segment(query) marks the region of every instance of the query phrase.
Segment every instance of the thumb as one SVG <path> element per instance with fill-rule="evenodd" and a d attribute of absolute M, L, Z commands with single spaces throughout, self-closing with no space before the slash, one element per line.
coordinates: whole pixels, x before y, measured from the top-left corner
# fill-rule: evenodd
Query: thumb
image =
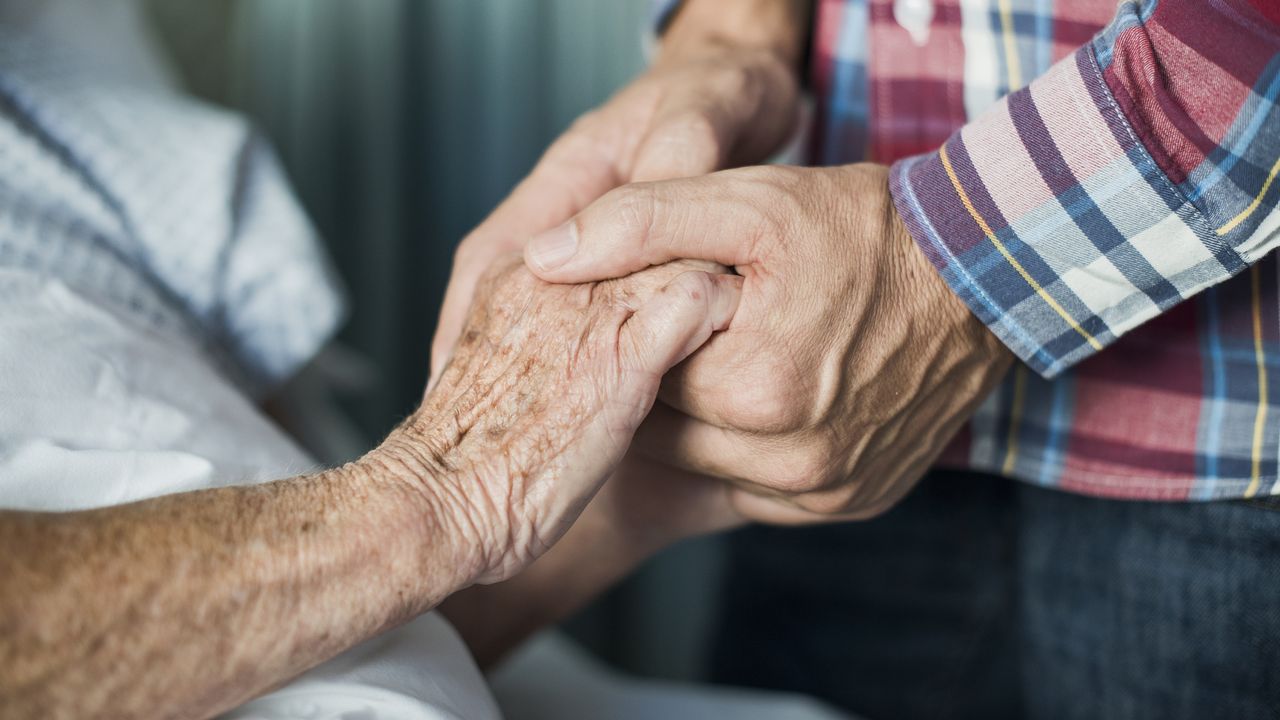
<path fill-rule="evenodd" d="M 525 261 L 530 271 L 545 281 L 560 283 L 580 283 L 620 277 L 677 259 L 702 259 L 733 267 L 752 263 L 753 237 L 758 234 L 760 214 L 750 201 L 750 181 L 738 170 L 691 178 L 628 185 L 609 192 L 562 225 L 534 235 L 525 246 Z"/>
<path fill-rule="evenodd" d="M 678 275 L 643 304 L 623 325 L 619 339 L 623 377 L 637 372 L 652 378 L 652 391 L 656 392 L 658 384 L 665 373 L 697 350 L 716 332 L 727 328 L 738 306 L 743 280 L 741 276 L 691 271 Z"/>

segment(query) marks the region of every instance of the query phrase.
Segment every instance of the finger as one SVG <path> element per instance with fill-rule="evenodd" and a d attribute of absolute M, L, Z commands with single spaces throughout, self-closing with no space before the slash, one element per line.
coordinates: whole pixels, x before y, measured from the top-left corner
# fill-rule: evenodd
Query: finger
<path fill-rule="evenodd" d="M 642 139 L 636 151 L 635 161 L 629 178 L 631 182 L 657 181 L 702 175 L 723 168 L 727 158 L 727 150 L 736 140 L 734 118 L 697 99 L 687 99 L 693 101 L 680 103 L 670 102 L 660 109 L 650 129 Z"/>
<path fill-rule="evenodd" d="M 786 138 L 795 121 L 795 113 L 764 111 L 793 105 L 792 99 L 760 90 L 790 86 L 785 80 L 769 82 L 764 78 L 751 79 L 740 70 L 728 70 L 720 79 L 721 83 L 710 87 L 703 83 L 689 83 L 667 96 L 657 111 L 648 131 L 639 144 L 628 180 L 632 182 L 656 181 L 701 175 L 734 165 L 761 161 Z M 758 68 L 755 73 L 779 72 L 773 68 Z"/>
<path fill-rule="evenodd" d="M 652 296 L 622 324 L 616 337 L 619 370 L 613 375 L 613 390 L 603 413 L 596 415 L 590 430 L 583 435 L 574 452 L 564 454 L 561 461 L 593 478 L 611 470 L 629 445 L 636 429 L 652 407 L 662 375 L 692 352 L 716 331 L 727 327 L 737 306 L 741 278 L 729 275 L 714 275 L 698 271 L 679 274 Z"/>
<path fill-rule="evenodd" d="M 657 183 L 643 183 L 616 189 L 593 203 L 568 222 L 534 236 L 525 247 L 525 262 L 533 273 L 550 282 L 577 283 L 618 277 L 679 258 L 710 260 L 730 267 L 750 264 L 754 259 L 754 241 L 762 233 L 762 199 L 754 168 Z"/>
<path fill-rule="evenodd" d="M 428 390 L 437 382 L 462 330 L 479 279 L 494 257 L 521 249 L 530 235 L 563 223 L 593 200 L 618 185 L 614 166 L 600 151 L 599 144 L 589 139 L 590 132 L 567 132 L 551 145 L 533 170 L 463 243 L 457 255 L 432 342 L 431 369 Z"/>
<path fill-rule="evenodd" d="M 624 369 L 649 376 L 653 382 L 651 390 L 655 396 L 659 380 L 670 368 L 682 361 L 708 340 L 714 332 L 727 328 L 737 308 L 743 280 L 740 276 L 691 271 L 677 276 L 642 305 L 623 325 L 619 339 Z"/>
<path fill-rule="evenodd" d="M 657 404 L 636 433 L 631 448 L 632 453 L 697 476 L 718 478 L 732 486 L 728 498 L 734 512 L 750 520 L 772 524 L 792 525 L 858 519 L 877 513 L 856 511 L 845 513 L 816 512 L 805 507 L 808 498 L 820 496 L 821 492 L 802 492 L 804 478 L 790 476 L 791 468 L 779 467 L 780 447 L 771 447 L 757 439 L 714 426 L 684 415 L 662 404 Z"/>
<path fill-rule="evenodd" d="M 635 434 L 630 450 L 635 455 L 701 476 L 718 478 L 734 486 L 730 499 L 734 509 L 748 519 L 771 524 L 806 524 L 847 520 L 864 520 L 880 515 L 896 504 L 914 486 L 911 482 L 831 484 L 788 452 L 790 440 L 742 433 L 714 426 L 658 402 Z"/>
<path fill-rule="evenodd" d="M 749 433 L 715 425 L 688 415 L 663 403 L 656 403 L 635 435 L 633 447 L 638 454 L 691 472 L 722 479 L 754 493 L 782 498 L 812 492 L 825 484 L 827 469 L 815 467 L 811 461 L 799 459 L 794 451 L 797 441 L 788 436 Z"/>
<path fill-rule="evenodd" d="M 635 435 L 633 447 L 640 455 L 676 468 L 742 485 L 760 483 L 769 474 L 761 458 L 769 455 L 757 439 L 703 421 L 685 414 L 663 403 L 657 403 Z"/>
<path fill-rule="evenodd" d="M 772 309 L 763 305 L 760 293 L 752 287 L 755 277 L 744 278 L 743 295 L 730 332 L 718 334 L 696 353 L 664 376 L 658 397 L 661 402 L 684 414 L 715 426 L 753 433 L 783 432 L 793 427 L 794 408 L 801 405 L 799 395 L 778 389 L 785 387 L 807 389 L 807 386 L 793 380 L 794 372 L 786 360 L 773 361 L 777 354 L 769 355 L 768 348 L 778 348 L 780 334 L 760 330 L 752 324 Z M 783 357 L 801 355 L 801 350 L 789 347 L 782 353 Z"/>
<path fill-rule="evenodd" d="M 792 499 L 767 496 L 738 488 L 731 491 L 730 502 L 735 511 L 742 516 L 752 521 L 777 525 L 801 525 L 866 520 L 884 513 L 886 508 L 861 509 L 845 513 L 837 514 L 818 513 L 797 506 Z"/>
<path fill-rule="evenodd" d="M 759 435 L 716 426 L 685 414 L 662 403 L 657 402 L 635 435 L 632 447 L 636 454 L 675 467 L 702 475 L 719 478 L 753 494 L 786 501 L 792 505 L 825 513 L 840 512 L 834 498 L 850 495 L 842 484 L 832 485 L 829 466 L 820 457 L 816 463 L 813 458 L 796 452 L 800 442 L 791 436 Z"/>
<path fill-rule="evenodd" d="M 641 536 L 650 533 L 661 535 L 668 542 L 693 535 L 722 531 L 742 524 L 743 518 L 736 513 L 730 502 L 730 486 L 718 479 L 699 475 L 630 453 L 597 499 L 611 506 L 607 516 L 636 522 L 632 532 Z"/>

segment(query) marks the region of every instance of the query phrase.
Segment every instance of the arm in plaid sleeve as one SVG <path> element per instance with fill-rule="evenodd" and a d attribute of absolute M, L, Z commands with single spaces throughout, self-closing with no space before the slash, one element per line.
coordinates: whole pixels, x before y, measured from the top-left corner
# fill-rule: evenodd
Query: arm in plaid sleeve
<path fill-rule="evenodd" d="M 918 243 L 957 294 L 1018 356 L 1047 377 L 1102 349 L 1126 332 L 1184 299 L 1239 272 L 1280 244 L 1280 182 L 1280 112 L 1275 105 L 1280 82 L 1280 12 L 1260 0 L 1144 0 L 1123 2 L 1111 25 L 1028 87 L 1018 90 L 953 135 L 938 152 L 902 161 L 893 167 L 892 189 L 897 208 Z"/>

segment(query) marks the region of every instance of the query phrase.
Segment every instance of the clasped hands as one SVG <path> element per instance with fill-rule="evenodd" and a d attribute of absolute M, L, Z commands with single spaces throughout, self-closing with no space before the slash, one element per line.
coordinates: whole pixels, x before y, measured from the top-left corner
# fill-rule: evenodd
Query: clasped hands
<path fill-rule="evenodd" d="M 743 278 L 742 298 L 730 326 L 666 377 L 659 395 L 661 402 L 638 432 L 634 453 L 731 484 L 731 504 L 744 518 L 775 523 L 801 523 L 827 519 L 863 519 L 882 513 L 905 495 L 1008 366 L 1009 353 L 947 286 L 911 238 L 892 206 L 885 167 L 870 164 L 818 169 L 769 166 L 731 170 L 695 178 L 625 186 L 609 193 L 568 222 L 532 237 L 524 252 L 529 270 L 549 282 L 572 283 L 616 277 L 681 258 L 699 258 L 731 267 Z"/>
<path fill-rule="evenodd" d="M 1012 356 L 952 292 L 913 241 L 893 207 L 886 168 L 872 163 L 826 168 L 767 166 L 721 169 L 760 160 L 786 137 L 796 115 L 796 80 L 778 53 L 705 41 L 692 50 L 668 49 L 652 71 L 565 133 L 513 193 L 460 247 L 433 349 L 433 392 L 437 392 L 476 341 L 464 327 L 465 311 L 519 313 L 492 300 L 503 284 L 482 278 L 496 258 L 507 282 L 518 281 L 525 304 L 567 292 L 578 299 L 569 313 L 590 313 L 593 288 L 648 284 L 690 270 L 723 311 L 698 324 L 687 296 L 683 319 L 651 322 L 646 337 L 664 359 L 647 364 L 647 372 L 684 359 L 662 377 L 646 376 L 621 413 L 627 422 L 605 421 L 609 452 L 587 451 L 569 461 L 616 472 L 592 507 L 609 514 L 608 523 L 652 546 L 748 520 L 778 523 L 867 518 L 883 512 L 906 494 L 1009 366 Z M 557 535 L 596 490 L 567 493 L 578 506 L 562 513 Z M 525 328 L 526 342 L 555 342 L 556 327 Z M 524 268 L 509 265 L 513 251 L 524 252 Z M 515 382 L 495 375 L 494 384 Z"/>

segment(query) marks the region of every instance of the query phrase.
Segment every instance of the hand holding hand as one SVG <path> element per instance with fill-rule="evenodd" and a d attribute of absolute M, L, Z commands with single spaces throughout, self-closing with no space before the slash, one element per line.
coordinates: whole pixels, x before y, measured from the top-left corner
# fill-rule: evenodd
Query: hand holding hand
<path fill-rule="evenodd" d="M 730 327 L 669 377 L 659 397 L 670 407 L 659 406 L 637 436 L 637 450 L 698 473 L 723 478 L 743 488 L 732 496 L 737 509 L 750 518 L 773 522 L 805 522 L 828 518 L 863 518 L 883 512 L 906 493 L 1007 368 L 1013 356 L 952 293 L 910 237 L 891 204 L 885 168 L 873 164 L 830 168 L 757 167 L 668 182 L 635 184 L 611 192 L 564 225 L 535 237 L 526 249 L 527 266 L 545 280 L 571 283 L 620 276 L 677 258 L 700 258 L 735 267 L 744 279 L 742 300 Z"/>
<path fill-rule="evenodd" d="M 456 342 L 478 278 L 497 255 L 520 250 L 532 234 L 563 222 L 608 191 L 628 182 L 699 175 L 729 166 L 760 161 L 784 141 L 798 112 L 798 82 L 793 65 L 800 39 L 796 30 L 783 46 L 766 38 L 737 38 L 724 34 L 708 35 L 705 26 L 725 24 L 725 10 L 721 6 L 704 19 L 706 3 L 690 2 L 666 35 L 661 53 L 653 67 L 597 110 L 582 116 L 548 149 L 532 171 L 500 206 L 459 245 L 432 348 L 432 385 L 436 381 Z M 784 11 L 797 27 L 801 21 L 790 7 L 796 0 L 763 0 L 773 12 Z M 788 23 L 775 21 L 769 25 L 745 22 L 745 28 L 780 27 Z"/>
<path fill-rule="evenodd" d="M 537 280 L 512 256 L 500 261 L 480 282 L 477 298 L 452 359 L 416 414 L 384 443 L 382 455 L 410 467 L 409 476 L 430 479 L 422 494 L 435 499 L 434 518 L 444 518 L 474 581 L 491 582 L 506 578 L 544 552 L 567 529 L 626 452 L 634 432 L 653 404 L 662 375 L 726 326 L 737 305 L 741 277 L 697 271 L 693 262 L 675 263 L 613 281 L 572 286 L 552 285 Z"/>

